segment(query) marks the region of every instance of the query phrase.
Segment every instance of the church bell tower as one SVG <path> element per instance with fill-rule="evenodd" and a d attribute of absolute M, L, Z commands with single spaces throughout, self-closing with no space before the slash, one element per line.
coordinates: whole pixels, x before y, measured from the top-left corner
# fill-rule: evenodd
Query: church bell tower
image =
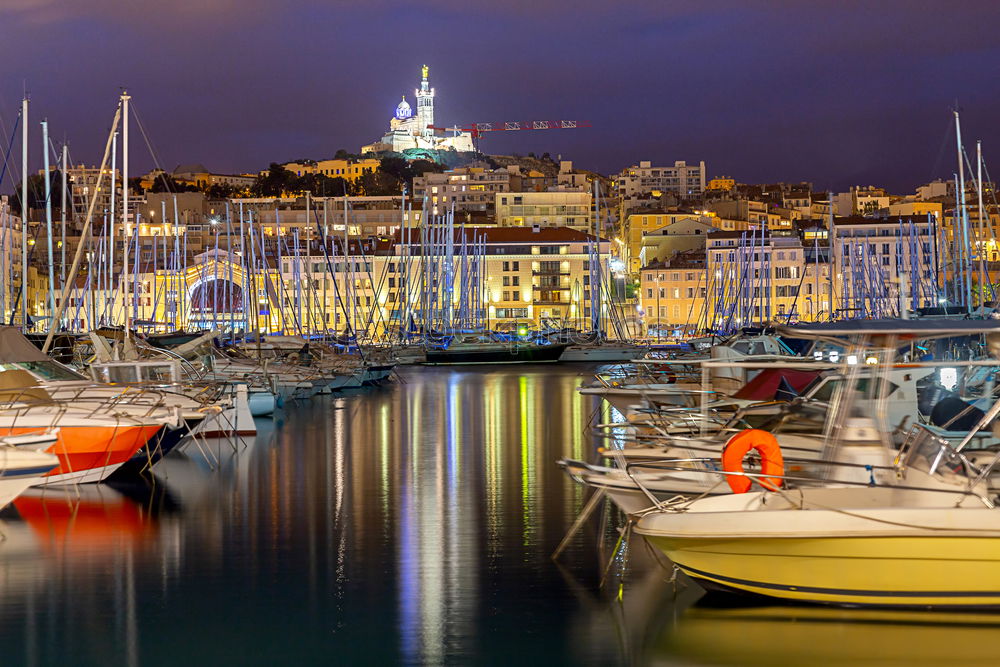
<path fill-rule="evenodd" d="M 432 136 L 434 131 L 427 127 L 434 124 L 434 89 L 429 87 L 428 74 L 430 69 L 425 64 L 422 68 L 422 77 L 420 89 L 415 91 L 417 103 L 417 113 L 419 133 L 423 136 L 428 137 Z"/>

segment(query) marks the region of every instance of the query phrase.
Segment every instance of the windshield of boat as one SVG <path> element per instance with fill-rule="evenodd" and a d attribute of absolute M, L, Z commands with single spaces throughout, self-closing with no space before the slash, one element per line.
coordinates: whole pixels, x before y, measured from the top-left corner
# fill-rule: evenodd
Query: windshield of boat
<path fill-rule="evenodd" d="M 890 395 L 900 387 L 890 381 L 878 382 L 871 382 L 871 378 L 860 378 L 856 381 L 855 390 L 860 396 L 870 399 L 879 399 Z M 809 398 L 819 401 L 826 402 L 832 401 L 835 391 L 843 384 L 843 378 L 837 377 L 829 377 L 823 379 L 809 395 Z M 881 393 L 883 389 L 888 389 L 885 393 Z"/>
<path fill-rule="evenodd" d="M 154 382 L 160 384 L 167 384 L 176 382 L 174 367 L 171 363 L 141 363 L 113 363 L 105 365 L 95 365 L 102 380 L 113 383 Z"/>
<path fill-rule="evenodd" d="M 978 476 L 979 470 L 963 455 L 952 447 L 948 441 L 940 437 L 921 425 L 917 425 L 912 428 L 900 450 L 899 457 L 904 466 L 925 472 L 946 483 L 958 486 L 965 485 Z"/>
<path fill-rule="evenodd" d="M 0 370 L 5 371 L 9 370 L 22 369 L 28 371 L 44 380 L 55 381 L 70 381 L 89 380 L 86 377 L 72 370 L 53 360 L 47 361 L 32 361 L 0 363 Z"/>
<path fill-rule="evenodd" d="M 742 354 L 750 356 L 768 355 L 769 354 L 794 356 L 794 352 L 783 342 L 779 339 L 775 338 L 770 338 L 758 337 L 752 339 L 736 341 L 731 346 L 732 349 Z"/>

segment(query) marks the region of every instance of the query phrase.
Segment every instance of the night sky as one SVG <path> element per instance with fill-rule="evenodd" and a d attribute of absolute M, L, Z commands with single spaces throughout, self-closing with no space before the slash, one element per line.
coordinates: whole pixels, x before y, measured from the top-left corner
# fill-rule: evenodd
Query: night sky
<path fill-rule="evenodd" d="M 215 172 L 258 171 L 272 161 L 330 157 L 339 147 L 353 150 L 380 137 L 402 93 L 411 101 L 423 62 L 430 66 L 439 124 L 538 119 L 574 119 L 592 122 L 592 129 L 491 135 L 480 145 L 486 153 L 546 152 L 607 174 L 645 158 L 661 163 L 706 160 L 709 175 L 731 175 L 743 182 L 812 180 L 819 190 L 877 183 L 904 194 L 933 177 L 950 178 L 956 166 L 950 109 L 959 101 L 968 151 L 982 138 L 988 167 L 1000 178 L 1000 2 L 888 0 L 876 3 L 839 1 L 591 2 L 428 0 L 422 2 L 305 0 L 0 0 L 0 117 L 8 134 L 24 87 L 31 93 L 33 122 L 47 115 L 55 140 L 68 137 L 74 162 L 97 163 L 121 86 L 129 88 L 139 118 L 164 168 L 199 161 Z M 141 136 L 134 134 L 133 173 L 155 164 Z M 40 153 L 32 156 L 32 171 L 40 167 Z"/>

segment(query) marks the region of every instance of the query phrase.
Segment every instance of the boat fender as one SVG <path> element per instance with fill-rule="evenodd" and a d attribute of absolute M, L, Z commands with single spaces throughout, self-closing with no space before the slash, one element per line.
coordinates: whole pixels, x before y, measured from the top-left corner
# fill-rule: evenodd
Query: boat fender
<path fill-rule="evenodd" d="M 746 429 L 732 436 L 727 442 L 722 453 L 722 469 L 728 473 L 737 473 L 726 475 L 727 482 L 734 493 L 747 493 L 752 487 L 751 478 L 744 476 L 743 459 L 751 449 L 756 450 L 761 458 L 761 471 L 763 475 L 776 475 L 780 477 L 761 477 L 757 480 L 765 489 L 775 490 L 783 484 L 780 476 L 784 474 L 784 465 L 780 447 L 774 435 L 759 429 Z"/>

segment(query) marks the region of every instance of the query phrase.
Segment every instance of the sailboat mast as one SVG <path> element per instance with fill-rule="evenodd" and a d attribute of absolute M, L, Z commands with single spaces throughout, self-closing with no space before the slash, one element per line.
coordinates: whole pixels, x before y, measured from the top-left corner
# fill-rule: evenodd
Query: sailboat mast
<path fill-rule="evenodd" d="M 114 323 L 114 302 L 116 298 L 117 290 L 116 284 L 114 279 L 115 273 L 116 225 L 117 209 L 116 205 L 118 136 L 117 128 L 113 131 L 111 157 L 110 210 L 105 212 L 109 219 L 109 257 L 107 267 L 107 277 L 106 282 L 108 290 L 108 298 L 112 304 L 106 309 L 110 311 L 109 325 Z"/>
<path fill-rule="evenodd" d="M 43 171 L 45 175 L 45 205 L 48 265 L 48 299 L 50 316 L 55 314 L 55 302 L 53 231 L 51 199 L 51 178 L 48 148 L 48 126 L 47 119 L 41 120 L 43 152 Z"/>
<path fill-rule="evenodd" d="M 981 140 L 977 140 L 977 188 L 978 210 L 977 241 L 976 245 L 978 250 L 980 277 L 979 281 L 980 295 L 980 306 L 984 303 L 986 299 L 987 280 L 984 241 L 985 237 L 984 220 L 986 213 L 983 200 L 982 159 Z M 990 283 L 990 289 L 992 293 L 992 286 Z"/>
<path fill-rule="evenodd" d="M 22 101 L 22 178 L 21 201 L 21 290 L 22 330 L 26 332 L 28 328 L 28 304 L 27 277 L 28 260 L 27 256 L 28 240 L 28 217 L 29 213 L 28 196 L 28 112 L 29 102 L 26 95 Z"/>
<path fill-rule="evenodd" d="M 250 328 L 250 319 L 251 305 L 256 309 L 257 299 L 255 290 L 251 298 L 250 289 L 246 280 L 253 273 L 248 270 L 246 247 L 244 203 L 240 200 L 239 205 L 239 232 L 240 266 L 244 323 L 243 326 L 245 338 Z M 234 330 L 232 339 L 235 344 L 236 337 Z"/>
<path fill-rule="evenodd" d="M 597 334 L 599 339 L 603 339 L 600 322 L 600 295 L 602 277 L 600 269 L 600 232 L 599 217 L 598 184 L 595 179 L 592 186 L 595 203 L 594 230 L 594 241 L 589 245 L 590 255 L 588 266 L 588 271 L 591 307 L 591 330 Z"/>
<path fill-rule="evenodd" d="M 962 235 L 961 245 L 962 249 L 962 264 L 961 264 L 964 293 L 961 300 L 965 304 L 967 313 L 971 312 L 971 278 L 969 271 L 968 255 L 969 251 L 969 235 L 965 191 L 965 181 L 963 151 L 959 114 L 957 109 L 954 113 L 956 128 L 956 133 L 958 168 L 958 181 L 959 191 L 956 198 L 961 204 L 958 212 Z"/>
<path fill-rule="evenodd" d="M 61 204 L 60 208 L 61 214 L 61 281 L 65 285 L 66 275 L 66 234 L 67 212 L 67 178 L 68 152 L 66 144 L 63 143 L 61 154 Z"/>
<path fill-rule="evenodd" d="M 64 313 L 70 292 L 70 285 L 75 284 L 84 252 L 85 246 L 91 233 L 93 218 L 97 197 L 93 196 L 90 200 L 77 248 L 67 282 L 63 285 L 61 298 L 42 349 L 43 352 L 47 352 L 52 342 L 55 330 L 54 323 L 61 320 Z M 108 155 L 111 151 L 111 134 L 109 133 L 95 187 L 95 191 L 102 186 L 104 172 L 108 159 Z M 120 105 L 116 111 L 112 127 L 116 127 L 121 111 Z"/>
<path fill-rule="evenodd" d="M 322 312 L 324 336 L 329 336 L 330 332 L 328 310 L 329 306 L 328 299 L 328 285 L 332 275 L 328 278 L 325 272 L 323 275 L 322 294 Z M 327 255 L 326 247 L 329 230 L 328 212 L 329 210 L 329 198 L 324 196 L 323 203 L 323 232 L 321 240 L 324 250 L 324 255 Z"/>
<path fill-rule="evenodd" d="M 122 155 L 122 202 L 121 211 L 122 229 L 127 232 L 129 197 L 129 188 L 128 184 L 129 172 L 129 104 L 130 97 L 124 90 L 121 97 L 122 103 L 122 136 L 123 140 Z M 131 284 L 130 269 L 128 263 L 128 243 L 125 243 L 126 248 L 123 266 L 124 272 L 123 299 L 125 294 L 125 286 Z M 124 306 L 125 316 L 125 336 L 128 336 L 131 328 L 130 310 L 126 301 Z M 134 291 L 133 299 L 137 298 Z"/>

